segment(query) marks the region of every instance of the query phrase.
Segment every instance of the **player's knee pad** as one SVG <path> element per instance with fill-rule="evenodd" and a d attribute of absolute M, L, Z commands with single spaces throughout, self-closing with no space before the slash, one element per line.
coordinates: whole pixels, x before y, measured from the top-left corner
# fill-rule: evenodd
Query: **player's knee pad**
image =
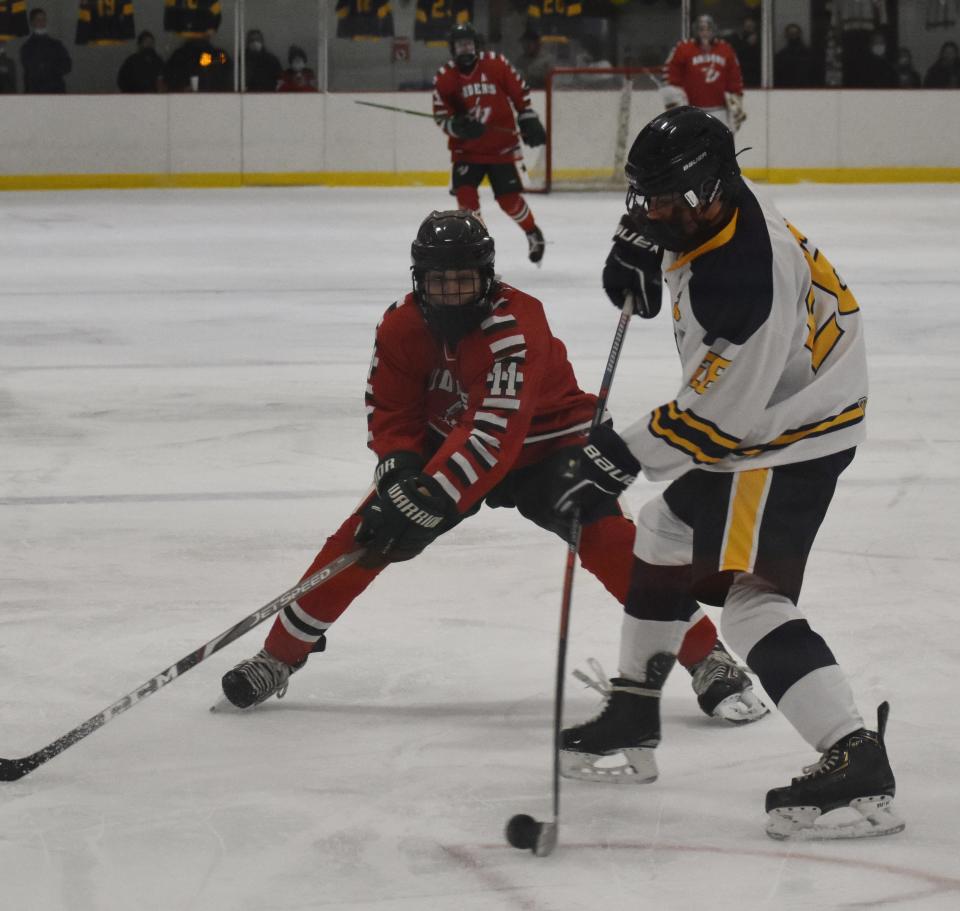
<path fill-rule="evenodd" d="M 790 599 L 776 591 L 772 585 L 760 577 L 746 573 L 738 573 L 728 591 L 721 617 L 721 634 L 728 645 L 745 660 L 756 644 L 774 630 L 791 621 L 804 619 L 802 612 Z"/>
<path fill-rule="evenodd" d="M 630 616 L 642 620 L 667 621 L 688 621 L 698 609 L 698 604 L 689 594 L 691 565 L 656 565 L 635 557 L 624 611 Z"/>

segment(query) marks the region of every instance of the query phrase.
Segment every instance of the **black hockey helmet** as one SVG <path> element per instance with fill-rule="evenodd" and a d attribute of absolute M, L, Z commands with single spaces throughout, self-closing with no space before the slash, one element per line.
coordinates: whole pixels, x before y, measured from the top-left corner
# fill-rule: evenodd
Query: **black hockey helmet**
<path fill-rule="evenodd" d="M 481 47 L 481 37 L 470 21 L 454 25 L 448 36 L 448 41 L 451 55 L 458 69 L 464 72 L 469 72 L 476 63 Z M 473 41 L 473 51 L 457 53 L 455 44 L 467 41 Z"/>
<path fill-rule="evenodd" d="M 432 211 L 421 224 L 411 249 L 413 288 L 417 302 L 430 329 L 445 342 L 455 345 L 467 334 L 477 328 L 490 312 L 490 304 L 494 283 L 494 242 L 481 220 L 467 210 Z M 474 278 L 452 274 L 474 272 Z"/>
<path fill-rule="evenodd" d="M 639 133 L 629 152 L 625 170 L 629 186 L 626 203 L 629 211 L 643 225 L 645 236 L 670 250 L 679 251 L 692 249 L 705 239 L 712 225 L 700 225 L 700 230 L 693 229 L 688 216 L 683 226 L 675 219 L 648 217 L 651 207 L 672 203 L 681 208 L 687 207 L 695 215 L 718 199 L 733 204 L 742 184 L 732 133 L 721 121 L 695 106 L 681 106 L 672 108 L 653 119 Z"/>

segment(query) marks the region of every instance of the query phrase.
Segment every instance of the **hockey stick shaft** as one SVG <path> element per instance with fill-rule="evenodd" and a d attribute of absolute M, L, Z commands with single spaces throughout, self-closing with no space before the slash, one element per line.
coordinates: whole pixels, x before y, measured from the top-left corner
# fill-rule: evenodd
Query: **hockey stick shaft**
<path fill-rule="evenodd" d="M 430 113 L 376 103 L 362 101 L 354 99 L 356 104 L 399 113 L 403 113 L 415 116 L 429 118 L 435 120 L 435 116 Z M 497 126 L 493 126 L 488 128 L 494 132 L 500 132 L 514 134 L 514 130 L 506 127 Z"/>
<path fill-rule="evenodd" d="M 292 603 L 301 596 L 325 583 L 355 563 L 364 551 L 358 550 L 340 556 L 287 591 L 181 659 L 97 714 L 38 751 L 20 759 L 0 759 L 0 781 L 15 781 L 26 775 L 97 730 L 150 695 L 154 693 Z"/>
<path fill-rule="evenodd" d="M 555 685 L 553 756 L 553 807 L 554 825 L 558 825 L 560 808 L 560 759 L 562 728 L 562 715 L 568 632 L 572 603 L 573 583 L 582 527 L 579 508 L 575 510 L 571 521 L 561 603 Z M 620 316 L 605 368 L 590 429 L 592 433 L 602 421 L 626 333 L 633 310 L 632 297 L 628 296 Z"/>

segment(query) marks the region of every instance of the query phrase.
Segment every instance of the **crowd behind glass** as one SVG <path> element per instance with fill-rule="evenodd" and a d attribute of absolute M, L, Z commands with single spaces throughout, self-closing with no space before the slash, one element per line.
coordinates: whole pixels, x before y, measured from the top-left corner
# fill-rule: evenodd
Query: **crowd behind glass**
<path fill-rule="evenodd" d="M 761 0 L 579 0 L 329 0 L 245 0 L 93 0 L 49 0 L 44 7 L 27 8 L 23 0 L 0 0 L 0 93 L 294 92 L 425 89 L 446 54 L 444 35 L 453 24 L 472 18 L 491 49 L 503 51 L 534 88 L 542 88 L 552 66 L 660 66 L 680 34 L 682 14 L 710 13 L 716 21 L 720 35 L 735 48 L 747 87 L 960 88 L 960 55 L 957 42 L 960 0 L 798 0 L 785 8 L 771 3 L 772 21 L 763 23 Z M 923 5 L 923 26 L 930 38 L 920 53 L 904 43 L 902 24 Z M 176 7 L 190 10 L 206 7 L 208 20 L 175 20 Z M 762 65 L 764 34 L 769 35 L 773 46 L 766 67 Z M 135 22 L 144 21 L 153 28 L 135 29 Z M 74 63 L 83 54 L 84 68 Z"/>

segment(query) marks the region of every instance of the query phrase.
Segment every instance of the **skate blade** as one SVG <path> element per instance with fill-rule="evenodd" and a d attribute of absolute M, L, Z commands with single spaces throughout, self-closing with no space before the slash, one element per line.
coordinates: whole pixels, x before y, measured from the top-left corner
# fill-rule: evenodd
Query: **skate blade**
<path fill-rule="evenodd" d="M 653 748 L 631 748 L 605 756 L 598 757 L 593 754 L 564 750 L 560 750 L 560 776 L 570 779 L 617 784 L 643 784 L 655 781 L 659 777 Z"/>
<path fill-rule="evenodd" d="M 878 837 L 897 833 L 904 830 L 906 824 L 893 811 L 893 800 L 887 794 L 854 799 L 847 808 L 841 808 L 822 816 L 819 807 L 788 807 L 769 811 L 766 835 L 777 840 L 812 841 Z M 839 816 L 841 812 L 847 812 L 844 821 L 833 822 L 831 818 L 835 812 Z"/>
<path fill-rule="evenodd" d="M 769 714 L 769 708 L 758 698 L 751 687 L 741 692 L 727 697 L 717 704 L 712 713 L 713 717 L 720 719 L 732 724 L 739 725 L 751 723 Z"/>

